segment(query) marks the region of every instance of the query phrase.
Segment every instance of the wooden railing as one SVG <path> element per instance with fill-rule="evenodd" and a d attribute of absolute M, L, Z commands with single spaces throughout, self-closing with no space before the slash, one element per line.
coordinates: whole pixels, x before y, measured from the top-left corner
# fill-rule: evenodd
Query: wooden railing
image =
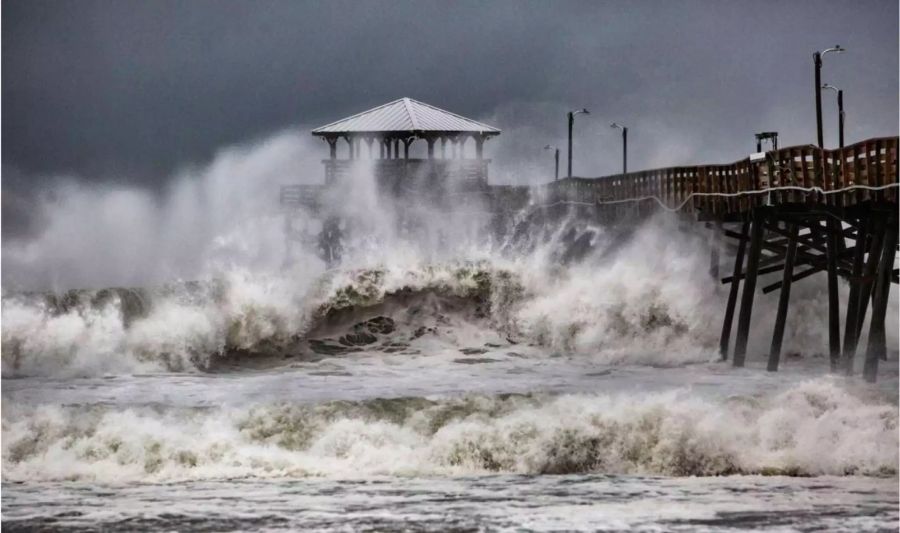
<path fill-rule="evenodd" d="M 663 168 L 595 178 L 568 178 L 543 186 L 549 199 L 591 203 L 611 202 L 654 196 L 671 209 L 683 205 L 682 210 L 710 218 L 744 213 L 752 207 L 768 202 L 775 203 L 796 202 L 814 204 L 849 205 L 868 200 L 897 202 L 897 191 L 894 187 L 879 192 L 860 190 L 826 196 L 796 191 L 775 191 L 770 194 L 760 194 L 735 197 L 695 196 L 688 201 L 692 193 L 731 193 L 766 190 L 783 186 L 818 187 L 826 191 L 838 190 L 853 185 L 880 186 L 898 182 L 898 137 L 869 139 L 841 149 L 827 150 L 810 145 L 789 147 L 767 152 L 764 161 L 752 162 L 747 158 L 728 165 L 709 165 Z M 638 202 L 628 202 L 638 211 L 650 208 L 651 199 Z"/>

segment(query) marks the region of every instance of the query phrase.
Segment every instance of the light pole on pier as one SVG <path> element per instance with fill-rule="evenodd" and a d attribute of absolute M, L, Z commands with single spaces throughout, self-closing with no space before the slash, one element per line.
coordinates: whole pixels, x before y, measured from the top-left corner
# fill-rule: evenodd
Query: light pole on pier
<path fill-rule="evenodd" d="M 622 130 L 623 150 L 622 168 L 622 172 L 623 176 L 627 173 L 627 138 L 628 128 L 615 122 L 610 125 L 611 128 L 617 128 Z"/>
<path fill-rule="evenodd" d="M 829 52 L 841 53 L 846 50 L 839 45 L 835 45 L 834 47 L 828 48 L 821 52 L 814 52 L 815 83 L 816 112 L 817 128 L 817 140 L 819 148 L 824 148 L 822 121 L 821 86 L 821 69 L 823 57 Z"/>
<path fill-rule="evenodd" d="M 554 181 L 557 181 L 559 176 L 559 148 L 555 146 L 547 145 L 544 148 L 544 150 L 548 150 L 552 149 L 554 150 L 555 164 L 555 176 Z"/>
<path fill-rule="evenodd" d="M 844 149 L 844 119 L 845 115 L 843 107 L 843 91 L 834 86 L 826 83 L 821 86 L 822 90 L 827 89 L 835 91 L 837 94 L 838 111 L 839 139 L 839 145 L 840 149 Z"/>
<path fill-rule="evenodd" d="M 568 121 L 568 168 L 567 177 L 572 177 L 572 162 L 573 158 L 572 143 L 572 135 L 574 120 L 574 116 L 581 113 L 588 114 L 590 113 L 587 109 L 577 110 L 579 111 L 571 111 L 567 113 Z"/>

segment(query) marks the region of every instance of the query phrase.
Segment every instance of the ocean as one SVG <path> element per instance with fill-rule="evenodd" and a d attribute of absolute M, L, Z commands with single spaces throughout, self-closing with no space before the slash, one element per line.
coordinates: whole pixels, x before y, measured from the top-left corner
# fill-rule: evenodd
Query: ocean
<path fill-rule="evenodd" d="M 775 298 L 759 297 L 745 369 L 719 360 L 718 337 L 727 289 L 709 278 L 708 238 L 672 216 L 659 216 L 625 235 L 571 221 L 526 243 L 479 238 L 477 230 L 458 229 L 460 240 L 432 239 L 428 247 L 364 239 L 346 248 L 342 263 L 329 268 L 312 258 L 269 270 L 226 264 L 207 277 L 128 288 L 4 292 L 2 303 L 2 509 L 4 530 L 166 531 L 331 530 L 354 531 L 892 531 L 898 528 L 898 375 L 896 331 L 889 331 L 890 355 L 876 384 L 828 372 L 825 299 L 816 278 L 796 285 L 780 372 L 764 371 Z M 896 323 L 896 298 L 888 316 Z"/>

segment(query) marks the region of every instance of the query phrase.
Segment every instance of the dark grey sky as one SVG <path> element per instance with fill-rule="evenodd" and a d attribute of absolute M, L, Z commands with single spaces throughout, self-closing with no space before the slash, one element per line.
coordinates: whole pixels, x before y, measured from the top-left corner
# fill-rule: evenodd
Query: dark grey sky
<path fill-rule="evenodd" d="M 414 97 L 464 115 L 491 121 L 505 131 L 490 147 L 500 174 L 514 177 L 517 161 L 530 161 L 545 143 L 564 143 L 566 108 L 588 106 L 593 114 L 579 123 L 584 144 L 575 173 L 598 176 L 618 168 L 617 136 L 607 126 L 613 119 L 631 125 L 633 168 L 737 159 L 746 155 L 755 130 L 780 130 L 782 146 L 814 141 L 812 51 L 840 43 L 850 51 L 839 57 L 827 57 L 823 79 L 845 89 L 849 142 L 867 137 L 898 134 L 898 5 L 896 0 L 836 1 L 616 1 L 612 2 L 520 1 L 331 1 L 229 0 L 77 1 L 5 0 L 2 5 L 2 113 L 4 192 L 27 191 L 55 173 L 75 174 L 86 180 L 109 180 L 159 186 L 182 164 L 202 164 L 221 146 L 256 138 L 289 126 L 315 126 L 402 96 Z M 834 123 L 833 97 L 825 94 L 826 126 Z"/>

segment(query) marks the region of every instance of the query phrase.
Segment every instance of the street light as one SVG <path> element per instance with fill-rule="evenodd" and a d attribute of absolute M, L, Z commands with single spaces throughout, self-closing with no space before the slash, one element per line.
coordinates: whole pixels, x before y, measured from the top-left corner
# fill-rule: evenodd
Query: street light
<path fill-rule="evenodd" d="M 544 150 L 548 150 L 552 149 L 556 152 L 554 154 L 555 156 L 555 181 L 559 180 L 558 179 L 559 169 L 559 148 L 555 146 L 547 145 L 544 148 Z"/>
<path fill-rule="evenodd" d="M 819 147 L 824 148 L 822 121 L 821 92 L 821 72 L 822 60 L 825 55 L 830 52 L 841 53 L 846 50 L 839 45 L 835 45 L 834 47 L 828 48 L 821 52 L 814 52 L 815 81 L 816 112 L 817 126 L 817 138 Z"/>
<path fill-rule="evenodd" d="M 844 121 L 845 115 L 843 107 L 843 91 L 827 83 L 822 85 L 822 90 L 827 89 L 835 91 L 837 95 L 839 127 L 839 146 L 842 150 L 844 147 Z"/>
<path fill-rule="evenodd" d="M 614 122 L 609 126 L 612 128 L 618 128 L 622 130 L 623 148 L 623 158 L 622 169 L 623 177 L 627 172 L 627 135 L 628 129 L 627 127 Z"/>
<path fill-rule="evenodd" d="M 581 110 L 568 112 L 567 117 L 568 115 L 568 172 L 567 176 L 572 178 L 572 132 L 574 121 L 574 116 L 581 113 L 588 114 L 590 113 L 586 108 Z"/>

